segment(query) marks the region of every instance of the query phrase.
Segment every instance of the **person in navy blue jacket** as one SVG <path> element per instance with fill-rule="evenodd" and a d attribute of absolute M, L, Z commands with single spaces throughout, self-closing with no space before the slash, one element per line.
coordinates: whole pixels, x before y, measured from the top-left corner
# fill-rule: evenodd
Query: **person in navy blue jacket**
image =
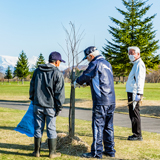
<path fill-rule="evenodd" d="M 111 64 L 107 61 L 100 55 L 98 50 L 94 46 L 90 46 L 84 50 L 85 58 L 84 56 L 83 60 L 87 59 L 89 61 L 89 65 L 88 67 L 83 73 L 80 77 L 78 77 L 74 83 L 75 88 L 76 86 L 85 84 L 90 85 L 91 89 L 93 105 L 92 112 L 93 110 L 92 119 L 92 126 L 93 138 L 93 142 L 91 146 L 91 152 L 89 153 L 85 153 L 81 156 L 88 158 L 102 158 L 102 154 L 107 155 L 105 156 L 115 157 L 114 140 L 113 118 L 115 107 L 115 96 L 114 85 L 113 74 Z M 104 152 L 103 149 L 103 144 L 104 146 Z"/>

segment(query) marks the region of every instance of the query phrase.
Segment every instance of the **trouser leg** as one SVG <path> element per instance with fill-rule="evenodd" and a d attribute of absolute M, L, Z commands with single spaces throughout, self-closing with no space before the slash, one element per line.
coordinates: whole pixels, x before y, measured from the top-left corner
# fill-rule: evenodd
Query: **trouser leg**
<path fill-rule="evenodd" d="M 136 136 L 142 136 L 141 131 L 141 120 L 140 115 L 139 102 L 138 102 L 135 107 L 133 111 L 133 104 L 130 104 L 129 107 L 129 116 L 131 121 L 132 127 L 132 133 Z M 133 93 L 129 93 L 129 92 L 127 93 L 128 97 L 128 102 L 133 101 Z"/>
<path fill-rule="evenodd" d="M 114 134 L 113 121 L 113 117 L 115 106 L 116 105 L 110 105 L 112 106 L 108 106 L 108 109 L 106 115 L 105 126 L 103 132 L 103 141 L 104 145 L 105 153 L 113 157 L 115 156 L 115 152 L 116 152 L 114 148 Z"/>
<path fill-rule="evenodd" d="M 47 129 L 48 144 L 49 152 L 49 157 L 52 158 L 60 157 L 61 155 L 60 153 L 56 153 L 57 138 L 56 127 L 56 121 L 55 112 L 54 108 L 46 108 L 45 110 Z"/>
<path fill-rule="evenodd" d="M 34 104 L 34 130 L 35 128 L 34 137 L 34 150 L 33 155 L 36 157 L 40 157 L 40 153 L 41 141 L 41 136 L 42 138 L 45 122 L 45 117 L 43 113 L 44 112 L 44 108 L 39 106 L 35 106 Z"/>
<path fill-rule="evenodd" d="M 102 107 L 103 106 L 94 106 L 93 110 L 92 119 L 92 126 L 93 138 L 93 142 L 91 146 L 91 152 L 93 156 L 98 158 L 102 158 L 103 145 L 102 143 L 103 137 L 104 121 L 104 111 Z"/>
<path fill-rule="evenodd" d="M 34 105 L 34 129 L 35 127 L 34 137 L 39 138 L 41 138 L 42 137 L 45 124 L 45 118 L 44 111 L 44 107 L 42 107 Z"/>
<path fill-rule="evenodd" d="M 46 121 L 47 135 L 48 139 L 53 139 L 57 138 L 56 127 L 56 121 L 55 112 L 54 108 L 47 108 L 45 109 Z"/>

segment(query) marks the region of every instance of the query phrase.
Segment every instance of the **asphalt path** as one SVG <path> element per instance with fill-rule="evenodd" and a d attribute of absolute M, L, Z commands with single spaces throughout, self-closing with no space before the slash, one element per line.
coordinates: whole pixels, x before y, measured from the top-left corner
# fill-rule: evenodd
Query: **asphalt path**
<path fill-rule="evenodd" d="M 144 131 L 159 133 L 160 135 L 160 119 L 155 118 L 141 117 L 142 129 Z M 115 126 L 126 127 L 131 128 L 131 123 L 129 117 L 129 115 L 125 114 L 121 114 L 115 113 L 114 116 L 114 124 Z M 10 101 L 0 101 L 0 107 L 16 109 L 23 110 L 27 110 L 29 106 L 29 103 L 12 102 Z M 76 108 L 75 111 L 75 118 L 78 119 L 90 121 L 92 120 L 92 110 L 88 109 L 82 109 Z M 60 115 L 58 116 L 64 117 L 68 117 L 69 113 L 69 109 L 68 107 L 64 107 Z"/>

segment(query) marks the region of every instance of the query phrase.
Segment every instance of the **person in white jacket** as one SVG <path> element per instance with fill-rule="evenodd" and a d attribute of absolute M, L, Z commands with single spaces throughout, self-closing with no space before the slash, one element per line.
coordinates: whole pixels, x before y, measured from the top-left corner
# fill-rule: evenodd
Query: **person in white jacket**
<path fill-rule="evenodd" d="M 143 140 L 141 130 L 141 121 L 140 114 L 139 103 L 143 95 L 144 86 L 146 73 L 146 68 L 144 63 L 140 57 L 140 50 L 138 47 L 134 46 L 128 48 L 128 55 L 130 60 L 133 65 L 132 69 L 129 75 L 126 85 L 126 90 L 128 98 L 128 102 L 134 102 L 129 105 L 129 116 L 131 121 L 132 127 L 132 131 L 133 135 L 128 137 L 128 140 L 137 140 L 141 141 Z"/>

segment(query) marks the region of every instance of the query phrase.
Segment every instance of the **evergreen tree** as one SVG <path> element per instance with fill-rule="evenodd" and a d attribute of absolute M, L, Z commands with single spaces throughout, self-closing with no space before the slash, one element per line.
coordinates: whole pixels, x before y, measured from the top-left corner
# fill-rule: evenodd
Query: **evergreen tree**
<path fill-rule="evenodd" d="M 14 69 L 13 76 L 14 78 L 17 77 L 17 84 L 18 82 L 18 78 L 16 68 L 15 66 Z"/>
<path fill-rule="evenodd" d="M 16 71 L 16 67 L 14 67 L 13 77 L 16 77 L 17 75 Z"/>
<path fill-rule="evenodd" d="M 158 44 L 158 40 L 154 40 L 156 35 L 155 32 L 157 31 L 153 31 L 153 25 L 152 21 L 153 19 L 156 15 L 155 14 L 149 17 L 143 18 L 143 17 L 150 8 L 152 6 L 150 5 L 143 7 L 141 7 L 145 5 L 146 1 L 140 0 L 122 0 L 123 3 L 126 8 L 127 12 L 120 9 L 116 8 L 119 12 L 121 14 L 124 16 L 124 20 L 122 22 L 112 17 L 110 18 L 116 25 L 116 27 L 108 26 L 110 27 L 109 32 L 113 37 L 112 41 L 105 40 L 108 42 L 107 43 L 104 48 L 103 46 L 104 51 L 101 52 L 112 65 L 114 74 L 116 76 L 124 76 L 122 77 L 128 76 L 132 66 L 129 62 L 129 60 L 127 52 L 128 52 L 127 48 L 130 46 L 136 46 L 140 48 L 141 52 L 141 57 L 144 62 L 146 66 L 146 68 L 152 69 L 156 69 L 156 68 L 160 62 L 159 54 L 158 56 L 154 54 L 159 47 Z"/>
<path fill-rule="evenodd" d="M 45 64 L 45 60 L 42 54 L 41 52 L 36 63 L 35 68 L 38 68 L 38 65 L 43 64 Z"/>
<path fill-rule="evenodd" d="M 22 85 L 25 77 L 26 79 L 27 75 L 28 77 L 29 71 L 28 59 L 26 55 L 22 50 L 22 52 L 19 57 L 15 68 L 15 72 L 18 78 L 19 77 L 21 80 L 22 78 Z"/>
<path fill-rule="evenodd" d="M 35 66 L 32 67 L 29 73 L 30 74 L 30 78 L 34 77 L 33 76 L 33 74 L 36 68 L 38 68 L 38 65 L 43 64 L 45 64 L 45 60 L 41 52 L 40 54 L 35 65 Z"/>
<path fill-rule="evenodd" d="M 9 79 L 12 79 L 12 72 L 10 68 L 10 67 L 9 65 L 5 73 L 5 77 L 3 78 L 8 79 L 8 83 L 9 83 Z"/>

